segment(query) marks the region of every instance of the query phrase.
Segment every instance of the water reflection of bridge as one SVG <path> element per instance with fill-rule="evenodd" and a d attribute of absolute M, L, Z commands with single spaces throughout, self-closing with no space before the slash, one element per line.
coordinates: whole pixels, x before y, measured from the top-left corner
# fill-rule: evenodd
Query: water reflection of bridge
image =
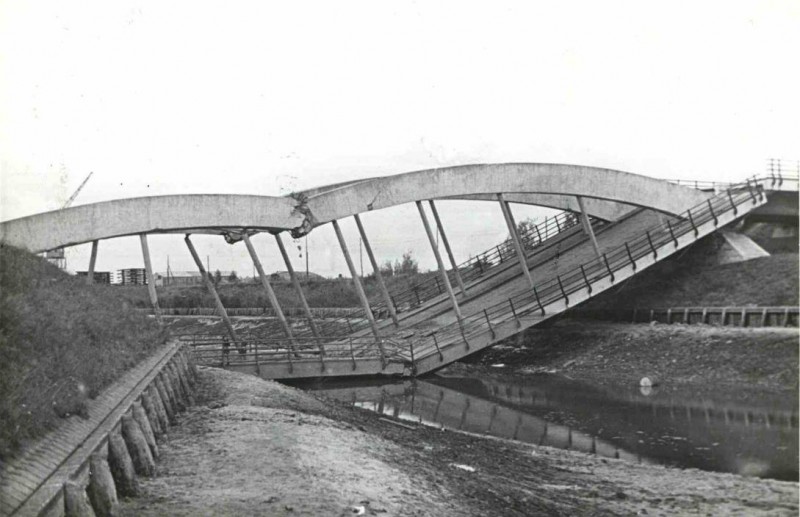
<path fill-rule="evenodd" d="M 798 478 L 797 414 L 790 410 L 756 408 L 702 401 L 651 398 L 635 393 L 615 393 L 552 376 L 543 376 L 517 384 L 489 379 L 433 378 L 431 382 L 410 382 L 380 385 L 327 387 L 321 388 L 326 395 L 381 413 L 433 426 L 494 436 L 636 462 L 650 462 L 790 480 Z"/>

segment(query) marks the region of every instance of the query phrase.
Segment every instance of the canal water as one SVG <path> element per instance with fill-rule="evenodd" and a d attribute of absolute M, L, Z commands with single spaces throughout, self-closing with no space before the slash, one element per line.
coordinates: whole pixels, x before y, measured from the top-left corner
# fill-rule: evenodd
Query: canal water
<path fill-rule="evenodd" d="M 537 375 L 503 380 L 492 377 L 428 377 L 424 380 L 349 383 L 326 381 L 302 387 L 369 410 L 426 425 L 489 435 L 634 462 L 660 464 L 792 481 L 798 481 L 798 428 L 797 401 L 759 401 L 759 407 L 719 402 L 708 398 L 679 400 L 654 388 L 608 389 L 554 375 Z"/>

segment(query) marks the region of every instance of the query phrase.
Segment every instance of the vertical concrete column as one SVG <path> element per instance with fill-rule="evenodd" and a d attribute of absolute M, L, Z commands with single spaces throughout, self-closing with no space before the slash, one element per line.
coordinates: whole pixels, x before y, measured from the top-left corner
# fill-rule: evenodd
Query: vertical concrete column
<path fill-rule="evenodd" d="M 317 326 L 309 307 L 303 292 L 302 287 L 296 275 L 287 252 L 281 239 L 280 234 L 275 234 L 274 236 L 290 277 L 292 283 L 297 293 L 310 327 L 314 336 L 318 338 L 322 336 Z"/>
<path fill-rule="evenodd" d="M 154 276 L 150 256 L 149 247 L 146 234 L 140 234 L 140 238 L 148 284 L 148 290 L 151 303 L 153 307 L 155 316 L 160 325 L 162 322 L 160 308 L 158 302 Z"/>
<path fill-rule="evenodd" d="M 598 258 L 602 259 L 602 255 L 599 248 L 591 223 L 584 207 L 583 198 L 580 196 L 576 196 L 581 213 L 581 219 L 583 228 L 585 233 L 589 236 L 591 243 Z"/>
<path fill-rule="evenodd" d="M 457 282 L 462 295 L 466 295 L 466 289 L 450 246 L 437 210 L 435 206 L 434 200 L 429 200 L 429 204 L 446 251 Z"/>
<path fill-rule="evenodd" d="M 396 310 L 390 295 L 385 285 L 380 269 L 368 240 L 360 218 L 358 214 L 355 214 L 354 217 L 361 237 L 365 247 L 377 281 L 378 285 L 387 307 L 391 318 L 393 321 L 395 326 L 399 326 Z"/>
<path fill-rule="evenodd" d="M 287 321 L 272 287 L 264 271 L 261 263 L 247 233 L 243 233 L 243 239 L 257 271 L 263 287 L 267 294 L 268 299 L 288 339 L 293 343 L 295 340 L 288 321 Z M 324 350 L 320 343 L 320 353 L 324 354 Z"/>
<path fill-rule="evenodd" d="M 379 332 L 367 298 L 351 257 L 342 233 L 337 221 L 333 219 L 332 224 L 353 280 L 358 295 L 361 302 L 372 331 L 377 341 L 379 347 L 381 358 L 385 363 L 385 353 Z"/>
<path fill-rule="evenodd" d="M 86 281 L 87 285 L 92 285 L 94 282 L 94 274 L 95 268 L 99 241 L 97 240 L 92 241 L 92 246 L 89 264 Z"/>
<path fill-rule="evenodd" d="M 525 253 L 518 233 L 516 224 L 512 213 L 508 204 L 504 199 L 502 193 L 498 193 L 497 197 L 500 203 L 501 209 L 510 234 L 519 261 L 523 272 L 531 288 L 534 286 L 533 280 L 528 267 Z"/>
<path fill-rule="evenodd" d="M 416 201 L 416 204 L 436 260 L 440 274 L 451 302 L 455 314 L 462 332 L 464 334 L 463 318 L 451 284 L 447 276 L 443 261 L 436 245 L 435 237 L 432 231 L 423 207 L 421 201 Z"/>
<path fill-rule="evenodd" d="M 190 235 L 186 233 L 185 241 L 203 279 L 209 292 L 211 293 L 216 305 L 217 311 L 221 316 L 228 332 L 234 345 L 238 345 L 238 340 L 235 331 L 213 283 L 209 277 L 203 265 L 202 261 L 196 251 L 190 239 Z"/>

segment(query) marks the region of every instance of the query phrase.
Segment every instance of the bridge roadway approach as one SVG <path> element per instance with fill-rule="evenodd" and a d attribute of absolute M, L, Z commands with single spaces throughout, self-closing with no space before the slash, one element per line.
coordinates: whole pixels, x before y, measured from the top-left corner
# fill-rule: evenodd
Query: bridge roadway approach
<path fill-rule="evenodd" d="M 91 284 L 99 240 L 139 234 L 155 318 L 161 319 L 147 240 L 150 233 L 183 233 L 188 250 L 206 281 L 207 275 L 189 234 L 221 234 L 230 244 L 245 243 L 280 326 L 269 338 L 237 335 L 211 281 L 206 282 L 228 331 L 226 336 L 193 339 L 197 360 L 274 379 L 331 376 L 393 375 L 410 376 L 425 374 L 494 344 L 582 302 L 641 271 L 767 203 L 767 192 L 776 189 L 775 177 L 755 179 L 713 193 L 626 172 L 582 166 L 554 164 L 488 164 L 434 169 L 338 184 L 281 197 L 218 195 L 187 195 L 126 199 L 73 207 L 0 223 L 0 242 L 38 252 L 84 243 L 93 243 L 88 279 Z M 363 317 L 354 322 L 316 321 L 305 300 L 302 286 L 295 276 L 280 235 L 287 231 L 297 238 L 330 223 L 336 232 L 363 309 Z M 438 263 L 438 275 L 407 292 L 390 292 L 383 282 L 358 214 L 414 202 Z M 435 200 L 468 199 L 499 203 L 511 238 L 458 265 L 452 253 L 436 209 Z M 273 233 L 306 314 L 301 326 L 285 318 L 249 237 L 261 232 Z M 374 270 L 381 296 L 368 300 L 340 230 L 339 220 L 354 216 Z M 546 206 L 564 211 L 536 226 L 519 230 L 511 210 L 514 202 Z M 447 253 L 443 259 L 433 235 L 437 228 Z"/>

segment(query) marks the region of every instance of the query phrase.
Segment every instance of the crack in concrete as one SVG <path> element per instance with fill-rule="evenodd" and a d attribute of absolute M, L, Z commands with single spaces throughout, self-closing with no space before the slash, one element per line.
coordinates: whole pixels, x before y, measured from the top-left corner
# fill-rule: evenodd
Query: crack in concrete
<path fill-rule="evenodd" d="M 300 213 L 303 217 L 303 220 L 300 226 L 290 229 L 291 236 L 296 239 L 307 235 L 317 224 L 316 219 L 307 204 L 308 196 L 302 193 L 291 193 L 290 197 L 299 203 L 294 208 L 292 214 Z"/>

